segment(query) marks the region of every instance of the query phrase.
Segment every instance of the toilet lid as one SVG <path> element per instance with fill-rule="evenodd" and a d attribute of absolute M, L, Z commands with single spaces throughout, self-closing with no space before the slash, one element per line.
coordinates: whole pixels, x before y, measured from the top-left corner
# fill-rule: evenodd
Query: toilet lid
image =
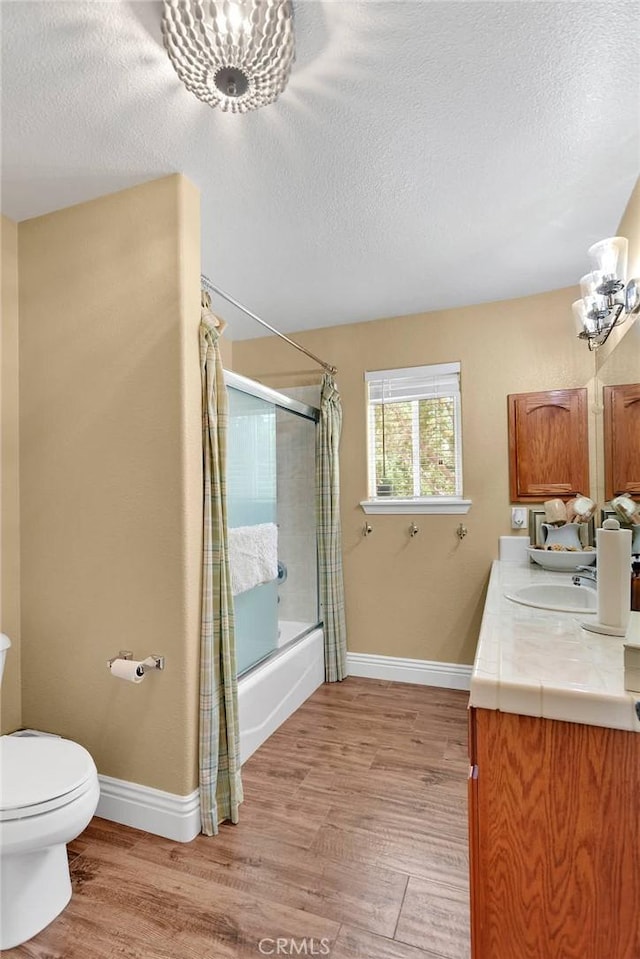
<path fill-rule="evenodd" d="M 22 737 L 2 736 L 0 740 L 0 819 L 4 820 L 34 815 L 64 804 L 83 792 L 89 782 L 97 778 L 96 767 L 90 754 L 79 744 L 63 739 L 44 737 Z"/>

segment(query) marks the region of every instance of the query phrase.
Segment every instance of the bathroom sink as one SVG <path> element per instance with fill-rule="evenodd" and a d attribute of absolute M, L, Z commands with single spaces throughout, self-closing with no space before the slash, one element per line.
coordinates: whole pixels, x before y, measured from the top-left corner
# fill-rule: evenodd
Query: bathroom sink
<path fill-rule="evenodd" d="M 588 587 L 570 584 L 535 584 L 526 586 L 505 594 L 508 599 L 520 604 L 548 610 L 587 613 L 595 613 L 597 609 L 597 596 L 596 591 Z"/>

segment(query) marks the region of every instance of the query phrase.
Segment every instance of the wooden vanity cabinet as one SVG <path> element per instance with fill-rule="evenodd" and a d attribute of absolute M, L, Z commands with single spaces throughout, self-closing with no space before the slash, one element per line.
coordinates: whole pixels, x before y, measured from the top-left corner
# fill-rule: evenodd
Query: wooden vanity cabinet
<path fill-rule="evenodd" d="M 472 959 L 638 959 L 640 955 L 640 734 L 617 730 L 470 708 L 470 748 L 469 807 Z"/>
<path fill-rule="evenodd" d="M 587 389 L 564 389 L 508 395 L 510 502 L 538 502 L 557 497 L 567 499 L 579 493 L 589 495 L 588 415 Z"/>
<path fill-rule="evenodd" d="M 621 494 L 640 497 L 640 383 L 614 386 L 605 386 L 603 391 L 604 423 L 605 486 L 605 496 L 607 500 Z"/>

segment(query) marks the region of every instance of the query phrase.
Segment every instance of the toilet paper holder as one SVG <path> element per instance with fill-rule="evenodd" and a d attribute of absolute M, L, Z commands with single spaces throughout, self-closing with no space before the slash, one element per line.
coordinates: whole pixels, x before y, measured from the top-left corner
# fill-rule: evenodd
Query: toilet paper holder
<path fill-rule="evenodd" d="M 152 654 L 141 662 L 138 668 L 139 675 L 144 675 L 147 671 L 156 670 L 164 670 L 165 666 L 165 656 L 157 654 Z M 111 668 L 112 664 L 116 659 L 133 660 L 133 652 L 129 650 L 120 650 L 118 655 L 107 660 L 108 667 Z"/>

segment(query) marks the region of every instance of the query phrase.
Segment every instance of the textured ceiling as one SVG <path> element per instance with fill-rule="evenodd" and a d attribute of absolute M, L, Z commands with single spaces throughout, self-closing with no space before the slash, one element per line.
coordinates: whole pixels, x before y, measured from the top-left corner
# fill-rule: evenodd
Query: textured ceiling
<path fill-rule="evenodd" d="M 295 2 L 298 58 L 287 90 L 275 105 L 245 116 L 224 115 L 200 103 L 183 88 L 162 49 L 159 2 L 6 2 L 2 2 L 2 211 L 18 221 L 178 170 L 202 190 L 202 266 L 211 279 L 284 332 L 526 295 L 574 283 L 587 268 L 586 246 L 615 230 L 639 171 L 640 83 L 640 5 L 635 1 L 441 0 Z M 233 339 L 263 334 L 259 325 L 220 305 Z"/>

